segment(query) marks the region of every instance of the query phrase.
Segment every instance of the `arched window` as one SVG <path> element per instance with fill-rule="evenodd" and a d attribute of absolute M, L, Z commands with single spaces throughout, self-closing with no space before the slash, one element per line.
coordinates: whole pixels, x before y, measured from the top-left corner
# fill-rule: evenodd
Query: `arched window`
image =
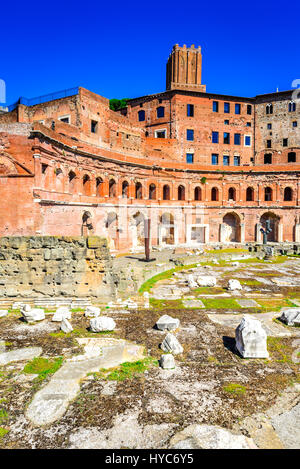
<path fill-rule="evenodd" d="M 272 189 L 270 187 L 266 187 L 265 190 L 265 201 L 272 201 Z"/>
<path fill-rule="evenodd" d="M 293 192 L 291 188 L 290 187 L 286 187 L 284 190 L 284 201 L 292 201 L 293 197 Z"/>
<path fill-rule="evenodd" d="M 156 185 L 154 184 L 150 184 L 149 189 L 149 200 L 153 200 L 156 199 Z"/>
<path fill-rule="evenodd" d="M 181 201 L 185 200 L 185 187 L 183 185 L 179 185 L 178 188 L 178 200 Z"/>
<path fill-rule="evenodd" d="M 294 101 L 290 101 L 288 106 L 288 110 L 289 112 L 293 112 L 296 111 L 296 103 Z"/>
<path fill-rule="evenodd" d="M 202 197 L 202 192 L 200 187 L 198 185 L 196 188 L 195 186 L 194 193 L 194 197 L 195 201 L 201 201 Z"/>
<path fill-rule="evenodd" d="M 169 185 L 164 185 L 163 188 L 163 200 L 170 200 L 170 189 Z"/>
<path fill-rule="evenodd" d="M 144 110 L 140 110 L 138 113 L 138 119 L 141 123 L 141 121 L 145 121 L 145 112 Z"/>
<path fill-rule="evenodd" d="M 75 172 L 71 171 L 70 171 L 68 175 L 69 187 L 69 192 L 73 192 L 75 188 L 75 184 L 76 176 Z"/>
<path fill-rule="evenodd" d="M 142 184 L 139 182 L 138 181 L 135 185 L 135 198 L 138 199 L 142 199 Z"/>
<path fill-rule="evenodd" d="M 112 198 L 116 197 L 116 183 L 114 179 L 111 179 L 109 182 L 109 197 Z"/>
<path fill-rule="evenodd" d="M 267 104 L 266 107 L 266 114 L 273 114 L 273 104 Z"/>
<path fill-rule="evenodd" d="M 211 200 L 214 201 L 218 201 L 219 199 L 219 193 L 218 188 L 214 187 L 213 187 L 211 191 Z"/>
<path fill-rule="evenodd" d="M 232 200 L 235 201 L 236 199 L 236 192 L 235 188 L 231 188 L 233 187 L 229 188 L 228 193 L 228 200 Z"/>
<path fill-rule="evenodd" d="M 128 198 L 129 194 L 129 183 L 127 181 L 123 181 L 122 186 L 122 198 Z"/>
<path fill-rule="evenodd" d="M 246 191 L 246 201 L 253 201 L 254 199 L 254 191 L 252 187 L 248 187 Z"/>
<path fill-rule="evenodd" d="M 156 111 L 157 111 L 157 118 L 161 118 L 164 117 L 164 109 L 166 109 L 162 106 L 158 107 Z"/>
<path fill-rule="evenodd" d="M 98 197 L 102 197 L 103 195 L 103 181 L 101 177 L 97 177 L 96 180 L 96 194 Z"/>
<path fill-rule="evenodd" d="M 83 178 L 83 194 L 86 195 L 90 195 L 90 177 L 88 175 L 84 175 Z"/>

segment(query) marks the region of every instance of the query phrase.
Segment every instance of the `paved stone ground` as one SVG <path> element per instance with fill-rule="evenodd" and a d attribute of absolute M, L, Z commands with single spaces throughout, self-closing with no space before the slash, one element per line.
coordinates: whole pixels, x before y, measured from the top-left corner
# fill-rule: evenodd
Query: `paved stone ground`
<path fill-rule="evenodd" d="M 278 319 L 281 307 L 294 307 L 300 300 L 300 288 L 299 284 L 300 260 L 296 258 L 284 259 L 282 263 L 262 262 L 242 262 L 232 265 L 233 260 L 245 261 L 244 252 L 225 252 L 220 251 L 197 256 L 177 255 L 192 267 L 178 271 L 171 277 L 156 283 L 150 290 L 151 309 L 142 310 L 143 296 L 130 296 L 140 307 L 136 309 L 111 307 L 103 309 L 104 315 L 113 317 L 117 325 L 115 332 L 104 335 L 90 333 L 87 321 L 80 307 L 73 311 L 71 321 L 74 331 L 65 335 L 59 331 L 60 324 L 51 322 L 52 313 L 46 310 L 46 319 L 37 324 L 31 325 L 22 322 L 17 307 L 0 319 L 0 427 L 8 432 L 0 438 L 0 448 L 221 448 L 300 448 L 300 374 L 299 363 L 300 329 L 283 325 Z M 234 348 L 234 331 L 244 313 L 252 315 L 261 321 L 269 337 L 270 360 L 244 360 L 237 355 Z M 180 319 L 180 328 L 174 333 L 183 347 L 183 353 L 175 357 L 176 369 L 164 370 L 155 365 L 161 354 L 160 345 L 167 333 L 155 329 L 154 324 L 163 313 Z M 64 361 L 58 371 L 42 380 L 39 374 L 26 374 L 23 370 L 26 363 L 36 356 L 52 359 L 63 357 Z M 145 360 L 144 349 L 152 361 L 143 371 L 130 375 L 122 374 L 121 363 Z M 212 275 L 218 280 L 215 287 L 189 288 L 188 277 L 191 273 L 194 277 Z M 153 272 L 174 267 L 169 250 L 158 254 L 157 265 Z M 230 278 L 237 278 L 243 284 L 240 292 L 229 292 L 226 287 Z M 210 265 L 214 257 L 217 263 Z"/>

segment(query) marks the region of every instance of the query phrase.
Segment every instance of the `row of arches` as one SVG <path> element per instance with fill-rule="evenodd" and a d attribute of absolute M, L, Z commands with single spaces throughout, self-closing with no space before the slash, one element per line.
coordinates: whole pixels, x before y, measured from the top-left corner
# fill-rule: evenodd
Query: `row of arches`
<path fill-rule="evenodd" d="M 242 242 L 242 223 L 244 223 L 239 215 L 234 212 L 227 212 L 220 220 L 220 237 L 219 241 L 224 242 Z M 153 224 L 153 236 L 156 237 L 156 229 L 160 226 L 159 232 L 161 232 L 160 243 L 164 244 L 171 245 L 176 243 L 176 232 L 178 232 L 178 222 L 172 213 L 164 212 L 157 219 L 158 225 Z M 131 215 L 128 225 L 132 235 L 131 240 L 133 248 L 140 248 L 144 246 L 144 225 L 145 217 L 142 212 L 137 212 Z M 279 242 L 279 229 L 280 217 L 272 212 L 265 212 L 260 217 L 258 221 L 258 228 L 265 228 L 268 224 L 272 230 L 266 235 L 269 242 Z M 110 239 L 111 245 L 114 249 L 118 247 L 118 238 L 119 234 L 118 225 L 119 222 L 117 213 L 111 211 L 107 216 L 105 226 L 108 235 Z M 252 228 L 257 231 L 256 226 Z M 256 232 L 253 236 L 258 236 Z M 200 242 L 205 242 L 203 238 Z M 203 227 L 209 225 L 201 225 Z"/>
<path fill-rule="evenodd" d="M 157 199 L 157 186 L 153 183 L 150 184 L 148 188 L 148 194 L 144 193 L 146 190 L 140 182 L 136 182 L 134 188 L 134 195 L 135 199 L 143 199 L 145 195 L 149 200 L 153 200 Z M 89 175 L 85 174 L 82 178 L 82 191 L 83 195 L 91 195 L 92 191 L 92 181 Z M 95 181 L 96 185 L 96 196 L 101 197 L 105 196 L 104 183 L 102 177 L 96 177 Z M 108 195 L 111 199 L 117 196 L 117 182 L 112 177 L 108 183 Z M 74 193 L 77 176 L 74 171 L 69 171 L 68 176 L 69 192 Z M 182 201 L 186 200 L 186 190 L 184 185 L 180 184 L 177 188 L 176 196 L 178 201 Z M 285 187 L 283 193 L 283 201 L 292 201 L 294 197 L 294 190 L 290 187 Z M 162 190 L 162 200 L 171 200 L 171 188 L 169 184 L 164 184 Z M 235 187 L 229 187 L 227 191 L 226 197 L 228 201 L 237 201 L 237 192 Z M 203 201 L 203 191 L 200 186 L 196 186 L 193 191 L 194 201 Z M 213 187 L 210 191 L 210 201 L 219 201 L 220 197 L 220 191 L 218 187 Z M 264 201 L 273 201 L 273 189 L 268 186 L 264 188 Z M 253 187 L 247 187 L 246 190 L 245 196 L 246 201 L 254 201 L 255 192 Z M 125 180 L 122 183 L 122 198 L 129 198 L 129 182 Z M 60 179 L 63 175 L 62 170 L 57 168 L 56 173 L 57 178 Z"/>

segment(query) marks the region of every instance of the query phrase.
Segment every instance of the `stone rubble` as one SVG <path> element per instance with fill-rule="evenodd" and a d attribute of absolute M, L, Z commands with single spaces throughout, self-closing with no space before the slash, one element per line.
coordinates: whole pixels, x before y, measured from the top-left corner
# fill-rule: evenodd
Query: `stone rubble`
<path fill-rule="evenodd" d="M 228 290 L 233 291 L 238 290 L 242 290 L 242 286 L 239 281 L 240 280 L 234 279 L 230 279 L 228 282 Z"/>
<path fill-rule="evenodd" d="M 216 283 L 216 278 L 212 276 L 201 276 L 197 277 L 197 282 L 199 286 L 204 287 L 215 287 L 217 282 Z"/>
<path fill-rule="evenodd" d="M 195 424 L 187 427 L 182 431 L 175 434 L 170 441 L 169 448 L 174 449 L 258 449 L 254 443 L 253 440 L 242 435 L 234 434 L 223 428 L 211 425 L 201 425 Z"/>
<path fill-rule="evenodd" d="M 69 319 L 67 319 L 63 317 L 61 323 L 61 327 L 60 325 L 61 330 L 65 333 L 69 333 L 73 331 L 73 327 L 72 326 L 68 320 Z"/>
<path fill-rule="evenodd" d="M 45 314 L 43 309 L 37 308 L 31 308 L 30 305 L 22 305 L 20 309 L 20 311 L 23 317 L 26 322 L 31 322 L 40 321 L 45 319 Z"/>
<path fill-rule="evenodd" d="M 175 318 L 170 317 L 172 316 L 166 315 L 164 315 L 160 317 L 156 323 L 157 330 L 158 329 L 162 331 L 167 330 L 169 331 L 177 329 L 179 327 L 180 323 L 179 319 Z"/>
<path fill-rule="evenodd" d="M 166 369 L 174 369 L 175 367 L 175 362 L 174 358 L 172 354 L 162 354 L 160 360 L 160 364 L 161 368 Z"/>
<path fill-rule="evenodd" d="M 165 352 L 170 352 L 176 354 L 174 355 L 183 353 L 183 348 L 176 337 L 173 334 L 169 333 L 168 333 L 163 341 L 161 345 L 161 349 Z"/>
<path fill-rule="evenodd" d="M 63 318 L 67 319 L 71 319 L 71 312 L 68 307 L 62 306 L 58 308 L 52 318 L 52 321 L 55 322 L 61 322 Z"/>
<path fill-rule="evenodd" d="M 90 320 L 90 328 L 92 332 L 94 332 L 111 331 L 115 329 L 116 325 L 115 321 L 111 318 L 103 316 L 100 317 L 94 318 Z"/>
<path fill-rule="evenodd" d="M 94 318 L 99 316 L 101 311 L 100 312 L 100 308 L 93 306 L 88 306 L 85 311 L 85 316 L 89 318 Z"/>
<path fill-rule="evenodd" d="M 283 308 L 282 310 L 281 308 L 282 315 L 281 313 L 280 319 L 281 321 L 290 326 L 300 326 L 300 308 Z"/>
<path fill-rule="evenodd" d="M 243 358 L 269 358 L 269 354 L 267 350 L 267 335 L 261 324 L 259 320 L 255 319 L 249 315 L 245 315 L 239 325 L 236 329 L 235 333 L 236 341 L 236 347 L 239 352 Z"/>

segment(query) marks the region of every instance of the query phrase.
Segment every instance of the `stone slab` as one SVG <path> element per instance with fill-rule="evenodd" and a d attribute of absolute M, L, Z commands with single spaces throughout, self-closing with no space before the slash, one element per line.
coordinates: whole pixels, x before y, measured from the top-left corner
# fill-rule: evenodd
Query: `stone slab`
<path fill-rule="evenodd" d="M 182 300 L 184 307 L 189 308 L 205 308 L 205 306 L 201 300 L 200 300 L 184 299 L 186 300 Z"/>
<path fill-rule="evenodd" d="M 239 305 L 244 308 L 253 307 L 259 307 L 259 305 L 255 300 L 251 299 L 238 299 L 236 300 Z"/>
<path fill-rule="evenodd" d="M 27 348 L 22 348 L 5 352 L 1 353 L 0 356 L 0 365 L 5 365 L 12 362 L 17 361 L 29 360 L 34 358 L 40 356 L 42 352 L 42 348 L 40 347 L 29 347 Z"/>

